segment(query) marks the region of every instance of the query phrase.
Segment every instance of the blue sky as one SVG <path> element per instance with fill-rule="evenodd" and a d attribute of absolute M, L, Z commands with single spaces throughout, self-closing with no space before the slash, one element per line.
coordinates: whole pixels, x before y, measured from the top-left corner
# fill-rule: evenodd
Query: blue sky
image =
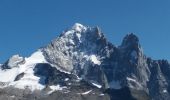
<path fill-rule="evenodd" d="M 38 48 L 47 44 L 53 39 L 60 33 L 67 28 L 72 26 L 76 22 L 91 26 L 99 26 L 105 34 L 105 35 L 110 41 L 116 45 L 118 45 L 121 43 L 122 39 L 127 33 L 134 32 L 140 39 L 140 41 L 146 55 L 154 58 L 155 59 L 166 59 L 170 60 L 170 0 L 0 0 L 0 62 L 3 62 L 7 59 L 14 54 L 19 54 L 23 56 L 28 56 Z"/>

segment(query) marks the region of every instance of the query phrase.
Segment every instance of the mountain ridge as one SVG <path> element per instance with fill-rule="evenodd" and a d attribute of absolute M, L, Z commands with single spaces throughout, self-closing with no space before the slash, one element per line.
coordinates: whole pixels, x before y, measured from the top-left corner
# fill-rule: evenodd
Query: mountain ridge
<path fill-rule="evenodd" d="M 97 27 L 92 27 L 84 26 L 78 23 L 77 23 L 69 29 L 65 31 L 58 37 L 51 42 L 51 43 L 35 52 L 30 57 L 26 58 L 21 57 L 17 55 L 12 56 L 8 61 L 1 66 L 0 73 L 1 77 L 0 80 L 4 85 L 0 88 L 6 88 L 11 87 L 21 89 L 28 89 L 32 91 L 38 90 L 42 91 L 46 90 L 45 94 L 54 94 L 59 92 L 57 91 L 68 91 L 69 95 L 72 95 L 72 92 L 75 96 L 80 95 L 89 95 L 93 94 L 91 98 L 96 98 L 102 94 L 103 98 L 114 100 L 115 99 L 122 100 L 122 97 L 119 96 L 126 91 L 127 97 L 132 98 L 128 100 L 150 100 L 148 99 L 159 100 L 168 100 L 170 96 L 169 92 L 170 90 L 169 83 L 170 85 L 170 79 L 169 75 L 170 71 L 170 63 L 166 60 L 153 60 L 145 55 L 140 44 L 139 39 L 135 34 L 131 33 L 126 35 L 123 40 L 121 46 L 116 46 L 107 40 L 101 30 Z M 76 87 L 79 91 L 74 90 Z M 88 90 L 84 88 L 88 86 Z M 83 90 L 83 94 L 79 92 Z M 99 95 L 95 95 L 95 93 L 99 93 Z M 73 91 L 78 93 L 74 94 L 73 92 Z M 142 95 L 144 95 L 143 99 L 142 99 Z"/>

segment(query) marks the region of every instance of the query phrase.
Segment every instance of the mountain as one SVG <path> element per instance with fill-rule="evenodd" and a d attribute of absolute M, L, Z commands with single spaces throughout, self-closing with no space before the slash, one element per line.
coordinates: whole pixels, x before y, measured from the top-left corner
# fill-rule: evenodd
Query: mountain
<path fill-rule="evenodd" d="M 166 60 L 154 60 L 151 58 L 144 55 L 143 51 L 138 38 L 135 34 L 131 33 L 126 35 L 123 40 L 121 46 L 116 46 L 107 40 L 102 32 L 99 27 L 94 27 L 84 26 L 78 23 L 77 23 L 70 28 L 62 33 L 55 39 L 45 47 L 39 49 L 35 52 L 29 57 L 22 57 L 19 55 L 15 55 L 8 59 L 4 64 L 0 65 L 0 100 L 49 100 L 116 100 L 170 100 L 170 63 Z"/>

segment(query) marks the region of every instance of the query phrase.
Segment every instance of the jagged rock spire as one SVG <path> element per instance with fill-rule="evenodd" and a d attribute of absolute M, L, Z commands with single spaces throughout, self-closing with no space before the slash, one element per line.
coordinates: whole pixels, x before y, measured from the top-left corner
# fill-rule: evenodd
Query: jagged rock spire
<path fill-rule="evenodd" d="M 128 34 L 125 36 L 121 45 L 123 47 L 131 47 L 140 46 L 138 37 L 133 33 L 129 33 L 131 34 Z"/>
<path fill-rule="evenodd" d="M 136 59 L 140 56 L 142 57 L 143 55 L 143 51 L 141 46 L 139 42 L 139 38 L 133 33 L 129 33 L 131 34 L 127 34 L 124 38 L 120 47 L 119 47 L 123 53 L 131 58 Z"/>

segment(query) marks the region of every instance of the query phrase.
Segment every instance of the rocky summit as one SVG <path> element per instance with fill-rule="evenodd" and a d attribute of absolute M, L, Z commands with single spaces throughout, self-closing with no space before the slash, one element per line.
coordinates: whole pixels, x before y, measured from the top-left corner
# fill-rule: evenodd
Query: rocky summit
<path fill-rule="evenodd" d="M 19 55 L 15 55 L 8 59 L 5 63 L 0 65 L 0 100 L 170 100 L 170 63 L 166 60 L 155 60 L 145 55 L 140 44 L 139 39 L 135 34 L 131 33 L 126 35 L 123 40 L 121 46 L 116 46 L 107 40 L 102 32 L 99 27 L 93 27 L 85 26 L 77 23 L 70 28 L 62 33 L 48 45 L 35 51 L 30 57 L 22 57 Z"/>

